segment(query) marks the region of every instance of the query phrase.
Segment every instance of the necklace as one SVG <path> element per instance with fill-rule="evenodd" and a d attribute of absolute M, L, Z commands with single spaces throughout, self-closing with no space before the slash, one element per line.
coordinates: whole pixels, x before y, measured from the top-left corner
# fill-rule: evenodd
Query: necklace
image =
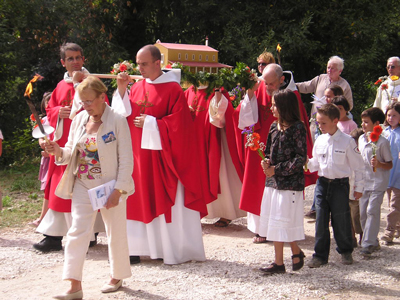
<path fill-rule="evenodd" d="M 94 123 L 102 122 L 101 121 L 101 119 L 97 120 L 93 120 L 95 119 L 92 117 L 90 117 L 90 120 Z"/>

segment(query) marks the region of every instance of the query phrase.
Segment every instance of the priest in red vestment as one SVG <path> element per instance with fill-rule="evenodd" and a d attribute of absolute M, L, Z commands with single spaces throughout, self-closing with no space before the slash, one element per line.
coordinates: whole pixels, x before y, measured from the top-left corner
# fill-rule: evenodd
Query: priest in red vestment
<path fill-rule="evenodd" d="M 140 72 L 145 79 L 134 84 L 128 94 L 126 90 L 129 80 L 127 74 L 120 73 L 117 78 L 118 92 L 114 94 L 112 105 L 114 109 L 127 117 L 128 124 L 131 132 L 134 163 L 133 177 L 136 188 L 135 193 L 127 198 L 128 239 L 131 263 L 140 262 L 140 256 L 149 256 L 153 259 L 163 258 L 165 264 L 177 264 L 192 260 L 205 261 L 205 256 L 200 218 L 207 214 L 206 204 L 202 194 L 202 184 L 197 175 L 200 170 L 197 152 L 197 144 L 193 120 L 180 84 L 180 70 L 174 70 L 164 73 L 161 69 L 161 52 L 153 45 L 147 45 L 138 51 L 136 59 Z"/>
<path fill-rule="evenodd" d="M 46 111 L 49 125 L 57 130 L 49 137 L 58 143 L 62 148 L 68 140 L 69 131 L 72 120 L 70 118 L 71 108 L 75 93 L 74 82 L 78 77 L 81 81 L 86 74 L 88 74 L 87 70 L 83 67 L 84 63 L 83 49 L 78 45 L 74 43 L 66 43 L 60 47 L 61 63 L 66 70 L 63 80 L 59 82 L 53 92 Z M 62 250 L 62 238 L 67 232 L 72 223 L 71 212 L 71 200 L 67 200 L 60 198 L 55 195 L 55 190 L 65 170 L 65 166 L 56 166 L 54 162 L 54 156 L 50 156 L 49 168 L 47 177 L 48 179 L 45 190 L 45 199 L 49 199 L 49 209 L 45 216 L 39 225 L 37 231 L 44 234 L 45 238 L 41 241 L 33 245 L 34 249 L 45 252 Z M 101 222 L 96 221 L 96 233 L 102 227 Z M 90 245 L 95 245 L 92 241 Z"/>
<path fill-rule="evenodd" d="M 243 186 L 241 195 L 240 208 L 248 212 L 248 228 L 257 235 L 253 242 L 265 242 L 266 240 L 258 235 L 258 227 L 260 208 L 263 192 L 265 185 L 265 176 L 260 166 L 261 160 L 256 151 L 252 151 L 245 147 L 245 136 L 240 132 L 246 127 L 254 125 L 254 131 L 260 135 L 260 141 L 266 143 L 271 123 L 275 120 L 271 111 L 271 100 L 274 92 L 278 90 L 287 89 L 295 92 L 298 99 L 301 116 L 307 130 L 307 153 L 310 158 L 312 155 L 312 141 L 309 129 L 307 115 L 299 93 L 298 93 L 294 82 L 292 73 L 288 71 L 283 72 L 282 68 L 277 64 L 272 63 L 267 65 L 263 71 L 262 80 L 253 89 L 248 90 L 244 99 L 235 111 L 233 121 L 235 125 L 239 156 L 244 169 L 243 182 Z M 305 175 L 306 181 L 306 186 L 316 182 L 317 177 L 316 173 L 311 174 L 307 171 Z"/>
<path fill-rule="evenodd" d="M 203 192 L 207 205 L 208 215 L 205 217 L 209 219 L 220 218 L 214 225 L 218 227 L 226 227 L 232 220 L 246 216 L 245 212 L 239 209 L 240 195 L 242 186 L 241 179 L 238 175 L 244 173 L 241 171 L 237 172 L 236 169 L 241 167 L 240 161 L 236 151 L 235 132 L 231 122 L 226 126 L 226 118 L 231 119 L 234 108 L 228 99 L 230 95 L 223 88 L 217 89 L 211 95 L 207 95 L 205 85 L 198 88 L 191 86 L 184 92 L 194 121 L 199 150 L 199 158 L 201 170 L 197 175 L 202 179 L 203 187 Z"/>

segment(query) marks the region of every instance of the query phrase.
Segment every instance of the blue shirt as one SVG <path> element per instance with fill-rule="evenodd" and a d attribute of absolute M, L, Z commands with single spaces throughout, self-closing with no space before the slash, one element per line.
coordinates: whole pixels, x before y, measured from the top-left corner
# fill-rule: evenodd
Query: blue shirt
<path fill-rule="evenodd" d="M 400 150 L 400 126 L 394 129 L 393 131 L 390 126 L 386 128 L 384 132 L 384 136 L 389 140 L 392 156 L 393 161 L 392 159 L 393 166 L 391 170 L 390 171 L 389 183 L 388 187 L 393 187 L 399 189 L 400 189 L 400 164 L 399 160 Z"/>

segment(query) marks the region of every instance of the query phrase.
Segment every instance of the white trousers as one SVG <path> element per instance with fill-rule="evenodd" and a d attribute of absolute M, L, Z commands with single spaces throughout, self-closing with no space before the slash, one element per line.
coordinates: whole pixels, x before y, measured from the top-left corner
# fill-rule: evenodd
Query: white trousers
<path fill-rule="evenodd" d="M 72 224 L 67 234 L 67 242 L 65 248 L 65 259 L 64 264 L 63 279 L 73 279 L 82 281 L 83 266 L 88 248 L 93 227 L 98 211 L 94 211 L 90 202 L 87 190 L 100 184 L 88 187 L 81 180 L 76 180 L 74 187 L 71 212 L 72 216 Z M 120 279 L 131 277 L 131 272 L 127 239 L 126 222 L 126 199 L 123 199 L 119 205 L 108 210 L 104 208 L 100 209 L 104 221 L 108 240 L 108 248 L 111 274 L 111 278 Z M 93 185 L 94 181 L 89 184 Z"/>

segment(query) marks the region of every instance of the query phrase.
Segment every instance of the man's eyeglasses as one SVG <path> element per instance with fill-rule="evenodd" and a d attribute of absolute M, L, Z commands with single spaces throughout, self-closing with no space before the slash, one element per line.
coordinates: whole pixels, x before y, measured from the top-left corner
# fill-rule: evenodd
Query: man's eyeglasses
<path fill-rule="evenodd" d="M 268 64 L 266 63 L 258 63 L 259 66 L 266 66 Z"/>
<path fill-rule="evenodd" d="M 388 71 L 389 69 L 393 69 L 397 67 L 393 65 L 388 65 L 390 66 L 387 66 Z"/>
<path fill-rule="evenodd" d="M 76 59 L 76 61 L 80 61 L 84 58 L 81 56 L 77 56 L 75 57 L 70 57 L 66 58 L 66 61 L 71 63 L 75 61 Z"/>
<path fill-rule="evenodd" d="M 82 106 L 86 106 L 90 105 L 95 101 L 93 100 L 90 100 L 86 101 L 79 101 L 79 104 Z"/>

